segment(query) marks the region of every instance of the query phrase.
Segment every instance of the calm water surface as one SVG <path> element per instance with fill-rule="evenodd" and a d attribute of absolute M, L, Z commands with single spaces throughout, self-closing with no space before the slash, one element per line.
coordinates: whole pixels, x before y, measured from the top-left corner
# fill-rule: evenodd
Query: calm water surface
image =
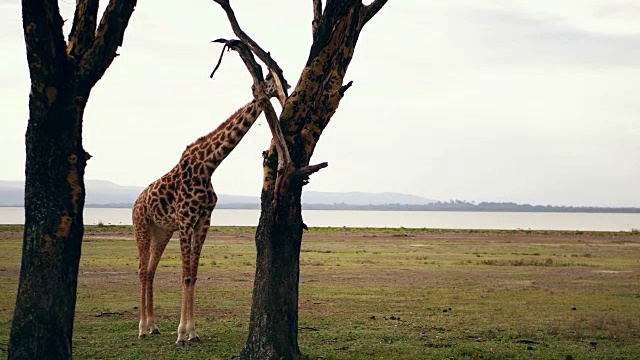
<path fill-rule="evenodd" d="M 629 231 L 633 229 L 640 229 L 640 214 L 586 213 L 543 213 L 469 212 L 419 211 L 349 211 L 327 210 L 303 210 L 303 217 L 309 227 L 395 227 L 418 228 L 475 229 L 502 229 L 563 230 L 604 231 Z M 259 219 L 259 210 L 216 209 L 212 217 L 212 226 L 256 226 Z M 95 224 L 100 223 L 117 225 L 131 225 L 131 209 L 123 208 L 86 208 L 84 214 L 85 224 Z M 0 207 L 0 224 L 24 224 L 24 209 L 20 207 Z"/>

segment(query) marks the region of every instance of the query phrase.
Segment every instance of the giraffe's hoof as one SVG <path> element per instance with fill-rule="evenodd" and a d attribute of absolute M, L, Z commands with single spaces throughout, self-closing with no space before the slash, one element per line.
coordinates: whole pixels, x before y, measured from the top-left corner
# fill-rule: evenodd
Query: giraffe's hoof
<path fill-rule="evenodd" d="M 177 342 L 176 340 L 176 345 L 180 347 L 185 347 L 186 345 L 186 341 L 184 340 L 178 340 Z"/>
<path fill-rule="evenodd" d="M 139 340 L 145 340 L 147 337 L 147 335 L 145 334 L 140 334 L 138 337 Z"/>
<path fill-rule="evenodd" d="M 157 335 L 161 334 L 159 330 L 160 329 L 155 329 L 151 331 L 152 336 L 153 335 Z"/>
<path fill-rule="evenodd" d="M 190 338 L 189 341 L 193 343 L 197 343 L 201 342 L 201 340 L 197 335 L 196 337 Z"/>

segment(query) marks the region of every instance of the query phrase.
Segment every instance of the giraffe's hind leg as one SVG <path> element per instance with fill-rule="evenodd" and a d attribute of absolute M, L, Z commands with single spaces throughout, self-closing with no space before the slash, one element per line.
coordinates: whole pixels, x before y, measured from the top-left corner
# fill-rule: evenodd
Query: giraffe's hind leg
<path fill-rule="evenodd" d="M 160 334 L 160 331 L 155 323 L 153 297 L 153 287 L 154 279 L 158 264 L 167 245 L 173 233 L 173 231 L 160 228 L 153 225 L 151 233 L 152 234 L 150 247 L 148 264 L 146 274 L 146 299 L 147 321 L 147 327 L 151 334 Z"/>
<path fill-rule="evenodd" d="M 209 228 L 210 220 L 210 213 L 202 220 L 201 225 L 194 235 L 192 247 L 191 262 L 190 266 L 191 268 L 192 281 L 189 289 L 188 298 L 189 304 L 187 308 L 188 309 L 187 318 L 187 329 L 189 336 L 189 341 L 194 342 L 199 342 L 200 340 L 195 328 L 194 309 L 195 288 L 201 252 Z"/>

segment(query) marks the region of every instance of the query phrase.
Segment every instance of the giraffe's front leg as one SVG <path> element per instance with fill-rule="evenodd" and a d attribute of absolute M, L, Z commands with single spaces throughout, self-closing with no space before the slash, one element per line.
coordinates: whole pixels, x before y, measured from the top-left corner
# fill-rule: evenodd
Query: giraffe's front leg
<path fill-rule="evenodd" d="M 141 280 L 141 304 L 140 309 L 141 313 L 139 325 L 139 339 L 143 341 L 147 336 L 146 332 L 148 329 L 150 334 L 160 334 L 159 328 L 155 324 L 153 308 L 153 276 L 147 273 L 143 280 Z"/>
<path fill-rule="evenodd" d="M 147 335 L 146 333 L 148 321 L 146 303 L 147 287 L 146 274 L 145 270 L 146 264 L 142 264 L 145 259 L 141 259 L 141 264 L 139 272 L 139 277 L 141 290 L 140 309 L 139 334 L 138 338 L 141 340 L 145 339 Z"/>
<path fill-rule="evenodd" d="M 150 334 L 155 335 L 159 335 L 160 333 L 158 326 L 155 324 L 153 298 L 153 274 L 148 274 L 149 279 L 147 286 L 147 294 L 146 298 L 147 302 L 147 327 L 149 330 Z"/>
<path fill-rule="evenodd" d="M 187 338 L 187 322 L 189 291 L 189 286 L 192 281 L 190 264 L 191 262 L 191 244 L 192 230 L 185 227 L 181 227 L 180 232 L 180 243 L 182 263 L 182 273 L 181 280 L 182 294 L 180 322 L 178 328 L 178 337 L 176 341 L 176 345 L 185 347 Z"/>
<path fill-rule="evenodd" d="M 139 334 L 138 338 L 141 340 L 145 339 L 147 335 L 146 332 L 147 327 L 146 306 L 145 296 L 146 292 L 144 280 L 140 279 L 141 287 L 141 294 L 140 311 L 139 330 Z"/>
<path fill-rule="evenodd" d="M 195 283 L 195 277 L 188 288 L 187 319 L 187 331 L 189 335 L 188 340 L 191 342 L 199 342 L 201 341 L 196 331 L 195 324 L 194 315 L 194 305 Z"/>
<path fill-rule="evenodd" d="M 178 338 L 175 345 L 181 346 L 185 346 L 187 340 L 191 342 L 201 342 L 195 328 L 195 323 L 193 319 L 193 301 L 194 287 L 193 281 L 189 282 L 186 280 L 190 278 L 186 278 L 183 281 L 182 292 L 181 315 L 178 330 Z"/>
<path fill-rule="evenodd" d="M 178 328 L 178 337 L 176 341 L 176 345 L 181 346 L 185 346 L 187 338 L 187 289 L 184 283 L 184 278 L 182 284 L 182 294 L 181 309 L 180 322 Z"/>
<path fill-rule="evenodd" d="M 191 342 L 200 342 L 200 339 L 196 331 L 193 316 L 193 302 L 194 286 L 193 281 L 187 281 L 191 278 L 186 278 L 183 280 L 182 293 L 181 316 L 178 331 L 178 338 L 175 345 L 181 346 L 185 346 L 187 340 Z"/>
<path fill-rule="evenodd" d="M 212 206 L 211 208 L 199 221 L 199 226 L 194 235 L 192 246 L 190 272 L 192 276 L 192 280 L 189 288 L 187 312 L 187 330 L 189 333 L 189 341 L 194 342 L 200 342 L 200 338 L 196 331 L 194 315 L 194 305 L 195 289 L 201 253 L 207 234 L 210 223 L 211 212 L 213 208 Z"/>

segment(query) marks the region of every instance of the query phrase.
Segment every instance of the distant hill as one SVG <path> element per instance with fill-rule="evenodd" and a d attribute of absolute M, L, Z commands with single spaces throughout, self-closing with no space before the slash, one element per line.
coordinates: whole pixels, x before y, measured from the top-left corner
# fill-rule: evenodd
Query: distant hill
<path fill-rule="evenodd" d="M 360 205 L 383 205 L 392 204 L 415 205 L 427 205 L 436 201 L 409 194 L 385 192 L 381 193 L 353 192 L 326 192 L 304 191 L 302 195 L 302 202 L 305 204 L 337 204 Z"/>
<path fill-rule="evenodd" d="M 370 205 L 377 206 L 391 204 L 418 205 L 427 205 L 435 201 L 410 194 L 394 193 L 338 192 L 326 192 L 304 191 L 302 201 L 305 204 L 330 205 L 344 205 L 363 206 Z M 105 180 L 85 180 L 87 191 L 85 203 L 87 207 L 130 207 L 144 187 L 140 186 L 124 186 Z M 20 181 L 0 181 L 0 206 L 22 206 L 24 202 L 24 183 Z M 218 207 L 235 208 L 259 208 L 260 200 L 258 196 L 246 196 L 223 194 L 218 194 Z"/>
<path fill-rule="evenodd" d="M 453 200 L 444 202 L 432 200 L 409 194 L 397 193 L 337 192 L 325 192 L 305 191 L 302 198 L 303 208 L 309 210 L 367 210 L 390 211 L 438 211 L 501 212 L 559 212 L 582 213 L 640 213 L 640 208 L 622 207 L 582 207 L 518 204 L 510 202 L 483 202 L 479 203 L 457 200 Z M 144 188 L 140 186 L 122 186 L 109 181 L 101 180 L 86 180 L 87 193 L 86 200 L 86 207 L 101 207 L 130 208 L 139 194 Z M 23 206 L 24 184 L 19 181 L 0 181 L 0 206 Z M 224 194 L 218 194 L 217 209 L 260 209 L 260 200 L 258 196 L 244 196 Z"/>
<path fill-rule="evenodd" d="M 519 204 L 508 202 L 487 202 L 475 203 L 457 200 L 452 200 L 445 202 L 439 201 L 424 205 L 389 204 L 379 205 L 358 205 L 336 204 L 331 205 L 323 204 L 309 204 L 303 205 L 304 209 L 313 210 L 349 210 L 372 211 L 441 211 L 464 212 L 543 212 L 566 213 L 640 213 L 640 208 L 628 207 L 616 207 L 562 206 Z"/>

